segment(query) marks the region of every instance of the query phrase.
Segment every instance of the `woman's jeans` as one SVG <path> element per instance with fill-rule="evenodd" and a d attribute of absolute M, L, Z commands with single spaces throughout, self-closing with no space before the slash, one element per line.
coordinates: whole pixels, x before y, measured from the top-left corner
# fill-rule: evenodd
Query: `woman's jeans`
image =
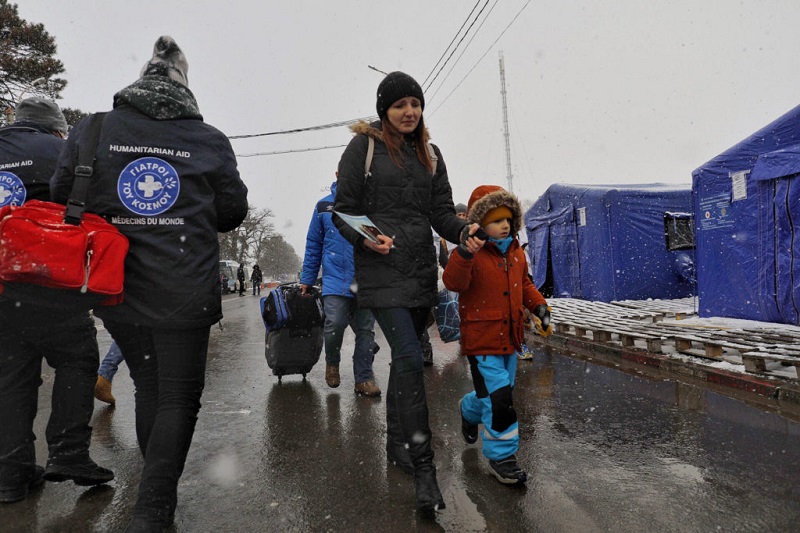
<path fill-rule="evenodd" d="M 97 373 L 106 379 L 110 382 L 113 382 L 113 379 L 118 370 L 119 366 L 124 359 L 123 355 L 116 341 L 113 341 L 109 349 L 101 363 Z"/>
<path fill-rule="evenodd" d="M 425 308 L 393 308 L 391 309 L 374 309 L 373 312 L 390 346 L 392 359 L 386 397 L 387 443 L 387 458 L 408 472 L 409 468 L 415 470 L 426 465 L 432 465 L 433 455 L 423 374 L 423 361 L 420 339 L 429 309 Z"/>
<path fill-rule="evenodd" d="M 323 331 L 324 335 L 325 357 L 327 365 L 339 366 L 341 358 L 341 348 L 345 330 L 349 324 L 355 335 L 355 348 L 353 356 L 353 370 L 356 383 L 366 382 L 374 379 L 372 367 L 374 358 L 373 348 L 374 344 L 374 327 L 375 319 L 371 311 L 358 308 L 356 298 L 333 295 L 325 295 L 323 299 L 325 318 Z"/>
<path fill-rule="evenodd" d="M 420 344 L 420 339 L 425 328 L 426 318 L 431 309 L 425 307 L 421 308 L 390 308 L 372 309 L 372 312 L 391 348 L 392 364 L 398 363 L 397 370 L 402 373 L 423 369 L 422 352 Z"/>
<path fill-rule="evenodd" d="M 203 391 L 210 326 L 186 330 L 169 330 L 141 327 L 121 323 L 105 322 L 106 327 L 123 352 L 135 386 L 135 403 L 137 440 L 145 460 L 134 513 L 167 526 L 171 523 L 177 502 L 177 487 L 190 446 L 200 406 L 200 399 Z"/>

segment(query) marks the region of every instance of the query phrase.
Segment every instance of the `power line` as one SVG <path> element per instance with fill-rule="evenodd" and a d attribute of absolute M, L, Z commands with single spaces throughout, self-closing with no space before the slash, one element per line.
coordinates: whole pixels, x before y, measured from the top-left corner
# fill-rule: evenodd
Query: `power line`
<path fill-rule="evenodd" d="M 481 0 L 478 0 L 456 33 L 453 38 L 435 64 L 422 83 L 422 87 L 427 83 L 430 77 L 439 65 L 439 64 L 447 53 L 447 52 L 453 44 L 458 36 L 460 34 L 464 27 L 471 18 L 472 14 L 480 3 Z"/>
<path fill-rule="evenodd" d="M 460 61 L 464 54 L 480 31 L 484 24 L 498 4 L 499 0 L 495 0 L 495 2 L 479 26 L 465 46 L 456 60 L 451 66 L 444 78 L 434 93 L 429 97 L 428 102 L 433 101 L 438 93 L 442 88 L 456 66 Z"/>
<path fill-rule="evenodd" d="M 370 122 L 378 118 L 375 116 L 371 116 L 316 126 L 286 130 L 282 130 L 256 134 L 229 136 L 227 137 L 232 140 L 257 137 L 290 134 L 331 128 L 354 124 L 360 121 Z M 426 116 L 431 116 L 442 107 L 447 100 L 461 85 L 473 71 L 488 53 L 517 19 L 529 4 L 531 0 L 528 0 L 495 40 L 467 73 L 437 107 Z M 250 157 L 270 155 L 277 155 L 291 153 L 298 153 L 345 147 L 346 145 L 335 145 L 302 149 L 267 152 L 252 153 L 246 154 L 237 154 L 237 157 Z M 486 0 L 486 3 L 468 29 L 467 34 L 490 1 Z M 452 56 L 452 52 L 443 66 L 439 69 L 439 73 L 444 67 Z M 470 16 L 480 2 L 479 0 L 477 4 L 470 13 Z M 445 80 L 452 70 L 452 67 L 445 78 Z M 466 33 L 458 44 L 466 37 Z M 441 85 L 434 95 L 441 89 Z M 494 9 L 494 4 L 489 13 Z M 478 29 L 484 24 L 482 22 Z M 461 59 L 461 54 L 457 60 Z M 436 77 L 430 83 L 432 84 Z M 448 52 L 446 48 L 445 53 Z M 453 53 L 456 52 L 454 48 Z"/>
<path fill-rule="evenodd" d="M 441 66 L 433 78 L 428 85 L 428 88 L 430 88 L 443 69 L 450 60 L 457 49 L 466 37 L 471 29 L 477 21 L 483 11 L 484 11 L 490 0 L 486 0 L 486 1 L 478 14 L 467 29 L 463 36 L 461 38 L 456 46 L 451 52 L 447 59 Z"/>
<path fill-rule="evenodd" d="M 368 117 L 365 117 L 332 123 L 316 126 L 286 130 L 281 130 L 263 133 L 228 136 L 230 140 L 269 136 L 291 134 L 309 131 L 327 129 L 355 124 L 360 121 L 370 122 L 376 119 L 378 116 L 372 116 Z"/>
<path fill-rule="evenodd" d="M 460 86 L 481 62 L 488 53 L 517 19 L 519 16 L 530 3 L 531 0 L 528 0 L 524 6 L 520 10 L 492 44 L 487 49 L 484 53 L 467 73 L 444 99 L 440 105 L 426 116 L 431 116 L 442 107 L 447 100 Z"/>
<path fill-rule="evenodd" d="M 253 153 L 243 154 L 236 154 L 236 157 L 250 157 L 270 155 L 274 155 L 305 152 L 322 150 L 346 147 L 348 144 L 343 144 L 341 145 L 335 145 L 301 149 L 292 150 L 288 150 L 268 152 Z"/>

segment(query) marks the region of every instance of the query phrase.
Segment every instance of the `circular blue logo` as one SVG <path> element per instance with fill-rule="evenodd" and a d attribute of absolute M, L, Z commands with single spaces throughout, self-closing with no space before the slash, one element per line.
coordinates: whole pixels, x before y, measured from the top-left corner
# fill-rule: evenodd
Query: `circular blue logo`
<path fill-rule="evenodd" d="M 4 171 L 0 171 L 0 208 L 9 205 L 20 206 L 26 201 L 27 192 L 23 182 L 18 176 L 13 173 Z"/>
<path fill-rule="evenodd" d="M 179 195 L 180 189 L 179 177 L 176 171 L 168 162 L 156 157 L 144 157 L 129 163 L 120 174 L 118 181 L 118 196 L 125 206 L 131 211 L 139 215 L 150 216 L 162 214 L 174 205 Z"/>

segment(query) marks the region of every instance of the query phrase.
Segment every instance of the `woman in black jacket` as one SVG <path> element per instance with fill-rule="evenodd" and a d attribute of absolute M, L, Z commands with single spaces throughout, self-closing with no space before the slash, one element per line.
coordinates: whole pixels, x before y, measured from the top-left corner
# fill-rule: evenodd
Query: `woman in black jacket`
<path fill-rule="evenodd" d="M 144 463 L 133 520 L 126 531 L 160 531 L 171 526 L 177 500 L 177 487 L 192 439 L 203 389 L 210 327 L 221 318 L 218 232 L 234 230 L 247 214 L 247 190 L 238 173 L 234 154 L 226 135 L 202 121 L 195 98 L 187 86 L 187 63 L 179 46 L 167 35 L 157 40 L 153 58 L 144 67 L 141 78 L 115 95 L 114 109 L 105 116 L 96 153 L 96 159 L 86 209 L 105 217 L 129 238 L 130 247 L 125 263 L 124 303 L 94 309 L 122 350 L 135 386 L 136 433 Z M 85 121 L 76 126 L 63 149 L 51 185 L 54 201 L 65 203 L 73 182 L 77 149 L 86 141 Z"/>
<path fill-rule="evenodd" d="M 456 217 L 446 168 L 438 148 L 428 144 L 428 133 L 423 122 L 424 96 L 418 83 L 406 73 L 392 72 L 378 86 L 376 108 L 381 121 L 372 124 L 360 123 L 352 128 L 355 134 L 339 162 L 335 211 L 352 215 L 367 215 L 382 234 L 378 244 L 364 237 L 337 216 L 335 222 L 342 235 L 353 244 L 359 307 L 371 309 L 390 345 L 392 359 L 387 395 L 387 459 L 414 476 L 418 510 L 429 511 L 445 507 L 437 484 L 423 377 L 423 359 L 419 339 L 425 327 L 426 316 L 436 303 L 437 285 L 437 263 L 431 228 L 448 240 L 458 242 L 466 222 Z M 373 139 L 374 151 L 369 170 L 365 175 L 369 138 Z"/>

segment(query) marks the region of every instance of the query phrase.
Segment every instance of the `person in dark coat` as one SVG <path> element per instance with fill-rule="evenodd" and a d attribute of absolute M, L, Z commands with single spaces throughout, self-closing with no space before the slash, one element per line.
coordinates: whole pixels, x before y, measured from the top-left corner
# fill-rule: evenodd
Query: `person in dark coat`
<path fill-rule="evenodd" d="M 123 304 L 111 307 L 97 307 L 94 311 L 120 346 L 135 386 L 136 435 L 144 462 L 133 518 L 126 531 L 160 531 L 172 524 L 177 501 L 177 488 L 192 439 L 203 391 L 210 327 L 222 318 L 219 285 L 219 248 L 217 232 L 229 232 L 241 224 L 247 213 L 247 190 L 238 173 L 234 152 L 225 134 L 203 122 L 194 96 L 188 87 L 186 57 L 171 37 L 162 36 L 156 41 L 152 59 L 144 66 L 139 79 L 114 95 L 114 108 L 105 117 L 96 154 L 93 182 L 88 193 L 87 211 L 98 213 L 117 226 L 129 239 L 130 249 L 125 262 L 125 288 Z M 63 203 L 73 182 L 77 148 L 85 139 L 85 120 L 74 128 L 61 155 L 51 186 L 54 200 Z"/>
<path fill-rule="evenodd" d="M 53 481 L 72 480 L 80 485 L 94 485 L 113 480 L 113 472 L 96 464 L 89 456 L 91 431 L 90 422 L 94 406 L 93 391 L 99 357 L 95 325 L 88 312 L 77 314 L 51 306 L 48 302 L 18 301 L 0 294 L 0 429 L 0 502 L 7 503 L 23 500 L 31 489 L 46 479 Z M 0 129 L 0 208 L 21 205 L 30 200 L 50 200 L 49 183 L 67 131 L 67 124 L 57 104 L 45 98 L 30 97 L 17 105 L 14 124 Z M 36 414 L 43 358 L 55 371 L 52 396 L 52 408 L 45 434 L 49 454 L 46 470 L 36 464 L 33 425 Z"/>
<path fill-rule="evenodd" d="M 260 295 L 261 288 L 261 284 L 263 280 L 263 275 L 259 265 L 255 264 L 252 271 L 251 276 L 252 287 L 253 291 L 253 295 Z"/>
<path fill-rule="evenodd" d="M 379 244 L 365 238 L 337 215 L 335 222 L 342 235 L 353 245 L 359 306 L 372 311 L 391 348 L 390 376 L 386 393 L 387 411 L 387 459 L 414 476 L 417 509 L 424 512 L 444 508 L 444 501 L 437 484 L 423 375 L 423 358 L 419 340 L 431 308 L 436 304 L 438 269 L 431 228 L 449 241 L 459 242 L 467 222 L 456 217 L 446 167 L 438 148 L 428 144 L 428 134 L 422 115 L 425 103 L 422 87 L 410 76 L 401 72 L 391 72 L 378 86 L 376 108 L 380 120 L 372 124 L 360 123 L 351 128 L 356 134 L 344 152 L 339 163 L 335 211 L 351 215 L 367 215 L 383 235 L 378 236 Z M 369 172 L 364 173 L 370 136 L 374 141 L 374 153 Z M 476 224 L 469 231 L 478 230 Z"/>
<path fill-rule="evenodd" d="M 237 269 L 237 280 L 239 283 L 239 297 L 243 297 L 245 292 L 246 280 L 245 268 L 242 262 Z"/>

